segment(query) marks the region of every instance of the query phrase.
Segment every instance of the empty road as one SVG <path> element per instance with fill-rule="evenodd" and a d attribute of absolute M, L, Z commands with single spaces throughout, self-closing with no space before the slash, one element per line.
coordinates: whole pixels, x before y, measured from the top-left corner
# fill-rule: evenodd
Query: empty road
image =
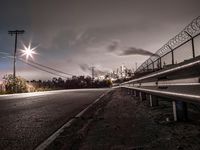
<path fill-rule="evenodd" d="M 33 149 L 42 142 L 59 128 L 71 118 L 85 108 L 102 94 L 109 89 L 83 89 L 81 90 L 65 90 L 45 92 L 33 93 L 20 94 L 8 95 L 4 95 L 0 96 L 0 149 L 3 150 L 23 149 L 26 150 Z"/>

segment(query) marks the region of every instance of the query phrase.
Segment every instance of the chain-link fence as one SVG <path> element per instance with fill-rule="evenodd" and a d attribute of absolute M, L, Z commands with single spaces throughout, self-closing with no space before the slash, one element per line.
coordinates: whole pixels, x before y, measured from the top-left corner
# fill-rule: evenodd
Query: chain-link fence
<path fill-rule="evenodd" d="M 149 58 L 141 65 L 139 67 L 135 72 L 137 74 L 144 73 L 148 73 L 172 66 L 172 65 L 181 63 L 182 62 L 189 60 L 193 58 L 200 57 L 200 16 L 196 18 L 178 34 L 173 38 L 171 39 L 154 54 Z"/>

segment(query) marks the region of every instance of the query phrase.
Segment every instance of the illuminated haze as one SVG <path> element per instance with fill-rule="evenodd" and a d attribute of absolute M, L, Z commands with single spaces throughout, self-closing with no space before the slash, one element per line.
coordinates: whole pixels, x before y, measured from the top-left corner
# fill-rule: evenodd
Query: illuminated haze
<path fill-rule="evenodd" d="M 71 0 L 19 0 L 15 1 L 9 0 L 1 0 L 0 11 L 0 17 L 1 21 L 0 28 L 0 56 L 3 56 L 2 52 L 13 54 L 14 42 L 14 37 L 8 36 L 8 30 L 24 29 L 26 33 L 19 37 L 18 49 L 23 49 L 22 42 L 27 45 L 29 41 L 32 41 L 32 46 L 38 46 L 36 52 L 40 54 L 34 56 L 34 60 L 39 63 L 45 65 L 76 75 L 90 75 L 90 68 L 87 72 L 80 67 L 87 63 L 87 66 L 94 66 L 99 70 L 110 71 L 123 64 L 130 68 L 134 68 L 136 61 L 139 65 L 150 56 L 146 55 L 127 55 L 134 50 L 142 50 L 149 51 L 150 54 L 156 51 L 171 38 L 181 30 L 191 21 L 200 14 L 200 0 L 153 0 L 149 1 L 143 0 Z M 17 74 L 29 80 L 34 79 L 51 79 L 53 76 L 38 70 L 17 61 Z M 5 73 L 12 73 L 12 60 L 9 58 L 4 58 L 0 57 L 0 80 Z M 119 51 L 124 51 L 117 46 L 118 43 L 128 48 L 126 52 L 122 52 L 122 55 L 116 55 L 112 50 L 118 47 Z M 108 48 L 111 43 L 117 44 L 110 47 L 110 52 Z"/>

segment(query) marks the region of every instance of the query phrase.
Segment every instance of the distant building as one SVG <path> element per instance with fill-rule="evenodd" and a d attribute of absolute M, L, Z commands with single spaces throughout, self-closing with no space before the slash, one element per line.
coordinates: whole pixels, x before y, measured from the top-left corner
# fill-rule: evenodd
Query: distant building
<path fill-rule="evenodd" d="M 112 71 L 112 72 L 108 74 L 109 78 L 113 81 L 119 79 L 129 78 L 133 76 L 134 74 L 134 70 L 130 69 L 129 70 L 126 66 L 122 65 L 120 67 L 115 70 Z"/>
<path fill-rule="evenodd" d="M 123 65 L 121 65 L 119 71 L 120 78 L 125 78 L 126 76 L 126 67 Z"/>

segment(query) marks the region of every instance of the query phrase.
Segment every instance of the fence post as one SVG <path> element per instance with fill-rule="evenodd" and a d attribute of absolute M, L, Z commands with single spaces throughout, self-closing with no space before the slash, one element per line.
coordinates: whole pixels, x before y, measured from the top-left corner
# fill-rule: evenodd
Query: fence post
<path fill-rule="evenodd" d="M 195 54 L 194 41 L 193 37 L 186 31 L 183 31 L 191 38 L 192 48 L 193 58 L 195 58 Z"/>
<path fill-rule="evenodd" d="M 171 51 L 172 57 L 172 65 L 174 65 L 174 52 L 172 48 L 168 45 L 167 45 Z"/>

